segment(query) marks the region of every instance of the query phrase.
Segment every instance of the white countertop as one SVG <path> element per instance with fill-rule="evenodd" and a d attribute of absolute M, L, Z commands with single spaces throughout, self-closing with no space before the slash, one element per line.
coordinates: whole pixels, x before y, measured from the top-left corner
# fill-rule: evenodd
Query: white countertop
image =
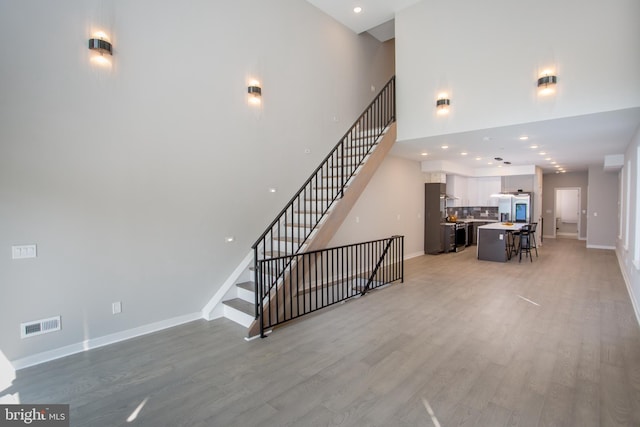
<path fill-rule="evenodd" d="M 498 221 L 499 220 L 487 219 L 468 219 L 458 218 L 458 222 L 463 222 L 468 224 L 471 223 L 497 223 Z M 453 222 L 441 222 L 441 225 L 454 225 L 457 223 Z"/>
<path fill-rule="evenodd" d="M 505 225 L 505 223 L 499 222 L 495 222 L 497 223 L 486 224 L 488 225 L 479 226 L 478 229 L 502 230 L 507 230 L 516 231 L 522 229 L 520 228 L 527 224 L 525 223 L 512 223 L 512 225 Z"/>

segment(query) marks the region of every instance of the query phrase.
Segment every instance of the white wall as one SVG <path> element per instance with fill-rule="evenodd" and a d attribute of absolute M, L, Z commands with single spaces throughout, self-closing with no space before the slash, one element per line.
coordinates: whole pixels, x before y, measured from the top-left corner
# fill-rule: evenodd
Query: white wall
<path fill-rule="evenodd" d="M 605 5 L 601 0 L 567 1 L 542 0 L 530 5 L 509 0 L 461 0 L 454 2 L 423 1 L 398 13 L 395 21 L 398 105 L 398 141 L 402 140 L 472 130 L 634 107 L 640 97 L 640 56 L 638 52 L 640 4 L 637 0 L 612 0 Z M 538 73 L 551 66 L 555 67 L 558 78 L 557 95 L 549 99 L 535 96 Z M 435 107 L 437 96 L 440 91 L 448 91 L 451 101 L 451 112 L 446 120 L 436 120 Z"/>
<path fill-rule="evenodd" d="M 424 254 L 424 185 L 425 181 L 419 162 L 391 156 L 387 156 L 363 192 L 332 240 L 329 246 L 334 246 L 385 238 L 395 235 L 405 235 L 405 257 L 411 257 Z"/>
<path fill-rule="evenodd" d="M 618 202 L 614 208 L 613 214 L 617 217 L 618 228 L 615 232 L 616 251 L 623 275 L 627 284 L 638 320 L 640 323 L 640 257 L 635 255 L 640 253 L 640 234 L 637 229 L 640 225 L 637 220 L 640 207 L 640 200 L 638 196 L 638 184 L 640 180 L 640 166 L 638 161 L 640 146 L 640 127 L 636 132 L 625 153 L 625 167 L 618 175 L 617 184 L 621 186 L 621 191 L 617 190 L 615 195 Z M 627 186 L 626 174 L 630 174 L 628 182 L 632 185 Z"/>
<path fill-rule="evenodd" d="M 0 44 L 2 94 L 0 104 L 0 350 L 10 360 L 150 324 L 198 313 L 245 255 L 257 237 L 372 99 L 371 85 L 379 89 L 393 74 L 393 44 L 381 44 L 369 35 L 355 35 L 306 2 L 292 0 L 213 2 L 66 0 L 62 2 L 0 2 L 0 39 L 8 42 Z M 97 28 L 108 32 L 115 48 L 110 68 L 92 64 L 86 41 Z M 20 341 L 19 323 L 62 314 L 62 331 Z M 12 244 L 38 244 L 38 258 L 12 261 L 10 256 Z M 263 83 L 262 108 L 247 105 L 247 85 L 252 77 Z M 122 301 L 122 314 L 111 315 L 111 302 Z M 235 236 L 234 243 L 224 243 L 226 236 Z"/>

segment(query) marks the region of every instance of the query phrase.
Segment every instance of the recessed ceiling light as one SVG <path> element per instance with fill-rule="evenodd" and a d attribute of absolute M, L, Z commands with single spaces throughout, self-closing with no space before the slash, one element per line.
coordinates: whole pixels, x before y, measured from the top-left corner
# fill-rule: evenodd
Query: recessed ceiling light
<path fill-rule="evenodd" d="M 463 156 L 465 156 L 469 153 L 465 152 L 462 152 L 460 154 Z"/>
<path fill-rule="evenodd" d="M 447 145 L 442 145 L 441 148 L 446 150 L 447 149 L 450 147 Z"/>
<path fill-rule="evenodd" d="M 479 160 L 483 159 L 480 157 L 476 157 L 475 160 L 479 161 Z"/>
<path fill-rule="evenodd" d="M 530 148 L 533 149 L 537 149 L 538 147 L 538 145 L 531 145 Z"/>
<path fill-rule="evenodd" d="M 549 157 L 544 159 L 547 161 L 550 161 L 552 159 Z"/>
<path fill-rule="evenodd" d="M 542 155 L 543 155 L 543 156 L 548 154 L 545 152 L 540 152 L 537 154 Z"/>
<path fill-rule="evenodd" d="M 555 168 L 559 168 L 562 166 L 555 164 L 554 166 Z"/>
<path fill-rule="evenodd" d="M 277 191 L 277 189 L 275 188 L 269 188 L 269 192 L 272 193 L 276 193 Z"/>
<path fill-rule="evenodd" d="M 552 161 L 551 164 L 555 164 L 554 165 L 558 163 L 556 161 Z"/>
<path fill-rule="evenodd" d="M 523 140 L 528 140 L 529 137 L 525 135 L 524 135 L 519 138 L 519 139 L 525 141 Z"/>
<path fill-rule="evenodd" d="M 486 163 L 489 165 L 492 165 L 494 163 L 490 161 L 491 162 Z"/>
<path fill-rule="evenodd" d="M 426 152 L 422 152 L 421 154 L 422 156 L 426 156 L 429 154 Z"/>
<path fill-rule="evenodd" d="M 354 7 L 353 12 L 357 14 L 362 12 L 362 7 L 356 6 L 358 7 Z"/>

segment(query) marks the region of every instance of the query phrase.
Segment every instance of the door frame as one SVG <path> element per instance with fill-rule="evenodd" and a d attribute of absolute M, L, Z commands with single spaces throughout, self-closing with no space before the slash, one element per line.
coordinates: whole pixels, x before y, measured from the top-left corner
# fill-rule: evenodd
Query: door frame
<path fill-rule="evenodd" d="M 554 190 L 553 228 L 553 238 L 557 237 L 556 223 L 557 215 L 557 202 L 558 190 L 577 190 L 578 200 L 577 230 L 577 239 L 580 240 L 581 238 L 581 224 L 582 210 L 581 191 L 581 187 L 556 187 Z"/>

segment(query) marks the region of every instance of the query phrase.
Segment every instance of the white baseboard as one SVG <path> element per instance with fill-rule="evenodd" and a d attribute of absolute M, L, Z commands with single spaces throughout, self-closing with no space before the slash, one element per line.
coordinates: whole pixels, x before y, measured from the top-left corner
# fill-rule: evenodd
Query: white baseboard
<path fill-rule="evenodd" d="M 420 256 L 424 255 L 424 253 L 422 250 L 421 252 L 417 252 L 409 254 L 405 254 L 404 259 L 406 260 Z"/>
<path fill-rule="evenodd" d="M 616 250 L 616 247 L 614 246 L 600 245 L 590 245 L 588 243 L 586 247 L 589 249 L 601 249 L 612 250 Z"/>
<path fill-rule="evenodd" d="M 629 295 L 632 303 L 632 306 L 634 310 L 638 324 L 640 325 L 640 308 L 638 304 L 640 304 L 640 300 L 637 300 L 634 294 L 628 274 L 625 267 L 624 262 L 618 250 L 616 248 L 616 256 L 618 260 L 619 266 Z"/>
<path fill-rule="evenodd" d="M 74 354 L 112 344 L 172 327 L 203 318 L 201 312 L 197 312 L 168 319 L 111 334 L 100 337 L 93 338 L 69 345 L 11 361 L 15 370 L 18 370 L 50 361 Z"/>

